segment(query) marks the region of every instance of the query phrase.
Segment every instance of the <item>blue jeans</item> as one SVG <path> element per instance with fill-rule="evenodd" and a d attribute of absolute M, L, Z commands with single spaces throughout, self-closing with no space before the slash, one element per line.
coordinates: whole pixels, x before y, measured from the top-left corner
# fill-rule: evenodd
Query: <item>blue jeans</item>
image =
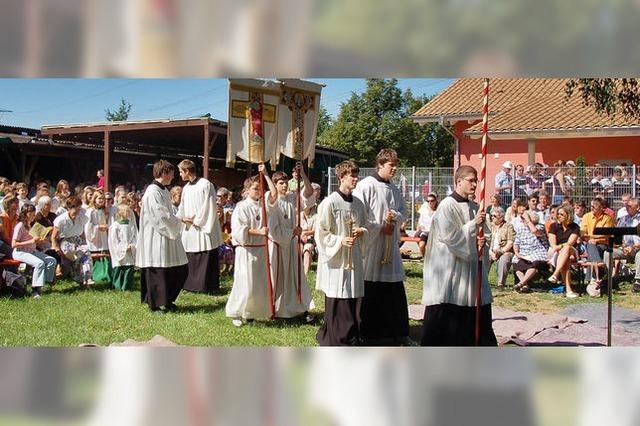
<path fill-rule="evenodd" d="M 32 287 L 42 287 L 45 282 L 53 282 L 55 275 L 55 271 L 57 263 L 54 258 L 41 252 L 35 251 L 31 253 L 14 249 L 13 254 L 14 259 L 33 267 L 32 282 Z"/>

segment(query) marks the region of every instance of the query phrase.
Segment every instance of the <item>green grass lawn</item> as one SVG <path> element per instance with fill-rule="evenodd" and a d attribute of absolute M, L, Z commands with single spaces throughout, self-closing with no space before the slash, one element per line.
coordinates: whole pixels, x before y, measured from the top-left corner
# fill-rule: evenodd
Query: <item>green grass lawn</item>
<path fill-rule="evenodd" d="M 82 344 L 107 345 L 129 339 L 144 341 L 151 339 L 154 335 L 161 335 L 180 345 L 207 346 L 316 346 L 315 335 L 320 323 L 308 324 L 296 320 L 258 321 L 240 328 L 234 327 L 224 313 L 224 308 L 232 282 L 231 277 L 225 277 L 222 281 L 224 291 L 219 296 L 212 296 L 183 292 L 176 302 L 180 309 L 173 313 L 150 312 L 146 305 L 140 303 L 139 291 L 117 292 L 107 285 L 95 285 L 84 291 L 75 284 L 68 281 L 61 281 L 52 288 L 47 287 L 42 298 L 11 299 L 6 297 L 0 298 L 0 346 L 76 346 Z M 500 291 L 494 290 L 494 305 L 519 311 L 558 312 L 570 304 L 596 301 L 604 303 L 607 298 L 593 299 L 586 296 L 575 299 L 566 299 L 561 296 L 542 293 L 519 295 L 510 290 Z M 409 303 L 420 303 L 422 289 L 422 264 L 408 261 L 405 265 L 407 278 L 405 283 Z M 613 300 L 616 305 L 640 309 L 640 296 L 630 293 L 630 285 L 625 285 Z M 320 319 L 323 313 L 324 299 L 322 293 L 314 290 L 313 295 L 316 307 L 313 312 Z M 420 322 L 411 321 L 412 337 L 419 335 Z M 315 282 L 315 275 L 311 273 L 308 280 L 312 287 Z M 495 274 L 491 274 L 491 281 L 495 286 Z"/>

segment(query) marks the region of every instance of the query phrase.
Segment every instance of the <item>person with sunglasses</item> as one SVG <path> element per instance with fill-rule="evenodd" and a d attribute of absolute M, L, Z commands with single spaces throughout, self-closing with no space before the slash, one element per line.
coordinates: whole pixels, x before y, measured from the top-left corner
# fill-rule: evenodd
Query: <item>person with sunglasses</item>
<path fill-rule="evenodd" d="M 424 258 L 426 246 L 431 225 L 434 216 L 438 205 L 437 196 L 433 193 L 429 193 L 424 204 L 423 203 L 419 210 L 419 215 L 418 228 L 415 236 L 421 238 L 418 244 L 422 256 Z"/>

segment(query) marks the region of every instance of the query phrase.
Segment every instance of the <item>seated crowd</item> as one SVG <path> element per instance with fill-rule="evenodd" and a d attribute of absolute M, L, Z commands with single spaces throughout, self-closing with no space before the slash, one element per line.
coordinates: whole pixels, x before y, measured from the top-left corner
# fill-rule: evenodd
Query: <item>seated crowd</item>
<path fill-rule="evenodd" d="M 572 281 L 572 273 L 575 269 L 589 278 L 586 290 L 589 295 L 599 297 L 605 287 L 607 270 L 609 237 L 604 235 L 594 235 L 594 229 L 600 227 L 636 227 L 640 222 L 640 200 L 626 193 L 619 198 L 623 206 L 617 212 L 610 208 L 607 199 L 597 196 L 591 200 L 588 213 L 584 202 L 576 203 L 567 195 L 560 200 L 541 189 L 524 198 L 515 197 L 506 209 L 501 203 L 502 197 L 498 193 L 490 199 L 487 211 L 492 232 L 489 248 L 490 261 L 496 264 L 497 288 L 504 289 L 510 269 L 514 271 L 517 278 L 514 288 L 517 292 L 527 293 L 531 291 L 530 283 L 543 271 L 549 283 L 559 285 L 553 292 L 565 292 L 567 297 L 574 298 L 579 295 Z M 624 270 L 631 274 L 628 265 L 635 264 L 636 269 L 633 292 L 640 293 L 640 237 L 629 235 L 624 237 L 622 245 L 613 249 L 614 266 L 611 273 L 614 277 Z M 627 261 L 625 266 L 620 261 Z"/>
<path fill-rule="evenodd" d="M 135 185 L 117 185 L 112 193 L 103 191 L 104 179 L 100 170 L 97 184 L 72 187 L 68 180 L 61 180 L 54 186 L 48 181 L 36 182 L 32 187 L 22 182 L 12 182 L 0 176 L 0 261 L 12 259 L 21 263 L 20 268 L 3 268 L 0 275 L 0 284 L 11 281 L 8 277 L 29 267 L 32 277 L 31 285 L 33 298 L 41 297 L 44 284 L 53 285 L 58 278 L 64 277 L 74 280 L 84 287 L 95 282 L 111 282 L 116 289 L 124 290 L 133 288 L 133 270 L 141 198 L 144 191 L 137 191 Z M 216 197 L 216 205 L 223 243 L 218 250 L 220 274 L 232 274 L 234 262 L 234 248 L 231 242 L 231 218 L 236 201 L 241 197 L 240 191 L 235 193 L 224 187 L 218 187 Z M 309 206 L 301 215 L 302 238 L 304 258 L 304 271 L 308 272 L 316 251 L 313 239 L 316 213 L 316 206 Z M 177 212 L 181 200 L 182 186 L 176 185 L 171 190 L 172 202 Z M 316 199 L 320 199 L 320 185 L 313 183 Z"/>

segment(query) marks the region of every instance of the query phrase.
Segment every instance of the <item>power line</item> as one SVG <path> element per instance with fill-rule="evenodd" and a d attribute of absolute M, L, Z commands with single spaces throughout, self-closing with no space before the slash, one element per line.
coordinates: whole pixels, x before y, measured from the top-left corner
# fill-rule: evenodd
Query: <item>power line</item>
<path fill-rule="evenodd" d="M 66 101 L 62 103 L 51 105 L 44 107 L 38 108 L 33 110 L 23 111 L 14 112 L 14 114 L 28 114 L 45 111 L 76 103 L 80 102 L 107 94 L 119 89 L 130 86 L 138 82 L 137 80 L 135 81 L 130 81 L 112 88 L 107 89 L 103 90 L 78 98 Z"/>
<path fill-rule="evenodd" d="M 190 101 L 216 92 L 221 89 L 226 88 L 226 81 L 224 81 L 222 85 L 191 96 L 186 98 L 184 98 L 162 105 L 145 110 L 142 114 L 158 111 L 164 109 Z"/>

